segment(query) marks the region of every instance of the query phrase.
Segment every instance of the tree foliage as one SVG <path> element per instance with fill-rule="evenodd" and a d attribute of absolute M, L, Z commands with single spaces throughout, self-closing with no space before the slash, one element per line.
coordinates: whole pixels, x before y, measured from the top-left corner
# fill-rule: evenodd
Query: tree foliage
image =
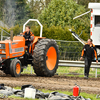
<path fill-rule="evenodd" d="M 5 0 L 0 0 L 0 20 L 3 20 L 4 16 L 3 18 L 4 14 L 4 10 L 3 8 L 4 6 Z"/>
<path fill-rule="evenodd" d="M 84 16 L 77 19 L 73 20 L 74 17 L 83 13 L 87 11 L 86 6 L 88 2 L 88 0 L 77 0 L 78 1 L 76 4 L 75 0 L 30 0 L 30 3 L 29 0 L 1 0 L 0 9 L 2 11 L 0 14 L 0 19 L 6 24 L 10 26 L 8 27 L 15 26 L 15 27 L 10 28 L 14 30 L 14 34 L 16 35 L 23 31 L 21 30 L 23 23 L 24 23 L 30 18 L 38 18 L 39 20 L 43 25 L 44 26 L 43 31 L 43 36 L 48 37 L 46 38 L 51 38 L 65 40 L 74 40 L 71 38 L 71 33 L 67 30 L 70 28 L 78 34 L 83 33 L 81 36 L 82 38 L 86 40 L 88 37 L 89 32 L 90 24 L 90 15 L 88 14 Z M 32 29 L 32 31 L 34 27 L 35 28 L 33 32 L 37 35 L 40 35 L 36 33 L 40 32 L 39 31 L 39 29 L 40 28 L 32 26 L 35 24 L 30 23 L 29 25 L 33 27 Z M 68 37 L 66 39 L 65 35 L 66 36 Z M 69 37 L 67 35 L 70 34 Z M 92 1 L 94 0 L 90 0 Z M 88 34 L 86 34 L 87 32 Z"/>
<path fill-rule="evenodd" d="M 83 8 L 85 7 L 78 4 L 72 0 L 52 0 L 49 4 L 47 8 L 45 8 L 39 16 L 39 18 L 40 22 L 41 22 L 49 27 L 53 26 L 51 25 L 57 26 L 61 26 L 63 29 L 66 25 L 66 27 L 75 29 L 78 34 L 81 33 L 82 30 L 86 33 L 90 32 L 86 30 L 89 30 L 89 24 L 90 26 L 89 20 L 90 22 L 89 17 L 89 15 L 86 15 L 75 20 L 73 20 L 74 17 L 79 15 L 87 11 L 85 10 L 87 9 Z"/>
<path fill-rule="evenodd" d="M 85 6 L 85 7 L 88 11 L 88 3 L 90 2 L 94 2 L 92 3 L 97 2 L 95 3 L 100 3 L 100 0 L 73 0 L 75 1 L 80 5 Z"/>
<path fill-rule="evenodd" d="M 51 0 L 31 0 L 26 3 L 30 6 L 30 16 L 35 19 L 37 19 L 39 14 L 40 14 L 43 9 L 47 7 Z"/>
<path fill-rule="evenodd" d="M 43 28 L 43 31 L 42 36 L 47 38 L 59 40 L 74 41 L 75 41 L 75 39 L 72 35 L 70 31 L 69 31 L 67 27 L 62 28 L 61 26 L 55 26 L 47 27 L 46 24 Z M 18 25 L 16 25 L 16 26 L 10 29 L 9 30 L 5 29 L 6 30 L 10 33 L 11 30 L 13 30 L 14 35 L 19 35 L 22 31 L 22 27 L 21 27 Z M 31 30 L 34 34 L 36 36 L 40 36 L 40 27 L 38 26 L 33 26 L 32 25 Z M 85 33 L 84 32 L 82 36 L 84 40 L 87 40 L 88 39 L 88 35 Z"/>
<path fill-rule="evenodd" d="M 28 18 L 29 19 L 30 16 L 29 15 L 30 10 L 29 9 L 29 4 L 28 6 L 26 1 L 28 0 L 0 0 L 1 2 L 0 3 L 0 7 L 1 13 L 0 14 L 0 18 L 4 23 L 10 27 L 13 27 L 17 24 L 22 25 L 24 21 L 25 22 Z"/>
<path fill-rule="evenodd" d="M 16 16 L 15 17 L 16 22 L 15 25 L 17 24 L 21 25 L 26 22 L 26 19 L 27 21 L 30 17 L 30 16 L 29 12 L 30 14 L 29 4 L 28 6 L 26 0 L 16 0 L 16 8 L 17 10 L 15 12 Z"/>

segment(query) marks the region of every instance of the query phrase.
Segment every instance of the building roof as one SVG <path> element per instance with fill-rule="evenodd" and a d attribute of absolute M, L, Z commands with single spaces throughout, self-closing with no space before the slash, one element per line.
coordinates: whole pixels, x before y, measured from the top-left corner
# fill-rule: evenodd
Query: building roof
<path fill-rule="evenodd" d="M 88 6 L 88 8 L 96 9 L 100 9 L 100 3 L 89 3 Z"/>

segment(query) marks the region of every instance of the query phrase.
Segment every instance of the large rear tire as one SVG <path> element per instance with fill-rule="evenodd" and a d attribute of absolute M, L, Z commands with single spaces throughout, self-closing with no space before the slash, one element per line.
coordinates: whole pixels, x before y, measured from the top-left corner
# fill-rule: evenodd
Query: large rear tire
<path fill-rule="evenodd" d="M 43 76 L 50 77 L 55 75 L 53 74 L 55 74 L 58 67 L 59 56 L 58 47 L 56 41 L 52 39 L 41 39 L 35 46 L 33 53 L 33 66 L 34 72 L 35 72 L 37 76 Z"/>
<path fill-rule="evenodd" d="M 21 62 L 17 59 L 15 59 L 11 61 L 10 68 L 10 73 L 12 77 L 19 77 L 21 73 Z"/>

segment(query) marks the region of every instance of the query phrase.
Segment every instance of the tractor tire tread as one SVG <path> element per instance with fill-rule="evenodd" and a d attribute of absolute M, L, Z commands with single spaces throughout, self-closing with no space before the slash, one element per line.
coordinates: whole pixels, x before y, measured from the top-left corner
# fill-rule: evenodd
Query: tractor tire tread
<path fill-rule="evenodd" d="M 19 74 L 16 74 L 15 70 L 15 66 L 17 62 L 20 63 L 20 67 L 21 65 L 21 64 L 20 60 L 16 59 L 15 59 L 11 61 L 10 68 L 10 72 L 12 77 L 19 77 L 21 73 L 21 69 L 20 72 Z"/>

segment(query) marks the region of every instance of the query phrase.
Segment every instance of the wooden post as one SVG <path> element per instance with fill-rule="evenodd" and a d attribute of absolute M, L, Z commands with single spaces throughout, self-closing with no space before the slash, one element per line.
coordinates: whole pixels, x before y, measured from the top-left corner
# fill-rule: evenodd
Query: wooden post
<path fill-rule="evenodd" d="M 13 40 L 13 31 L 11 29 L 10 34 L 10 38 L 12 42 Z"/>

